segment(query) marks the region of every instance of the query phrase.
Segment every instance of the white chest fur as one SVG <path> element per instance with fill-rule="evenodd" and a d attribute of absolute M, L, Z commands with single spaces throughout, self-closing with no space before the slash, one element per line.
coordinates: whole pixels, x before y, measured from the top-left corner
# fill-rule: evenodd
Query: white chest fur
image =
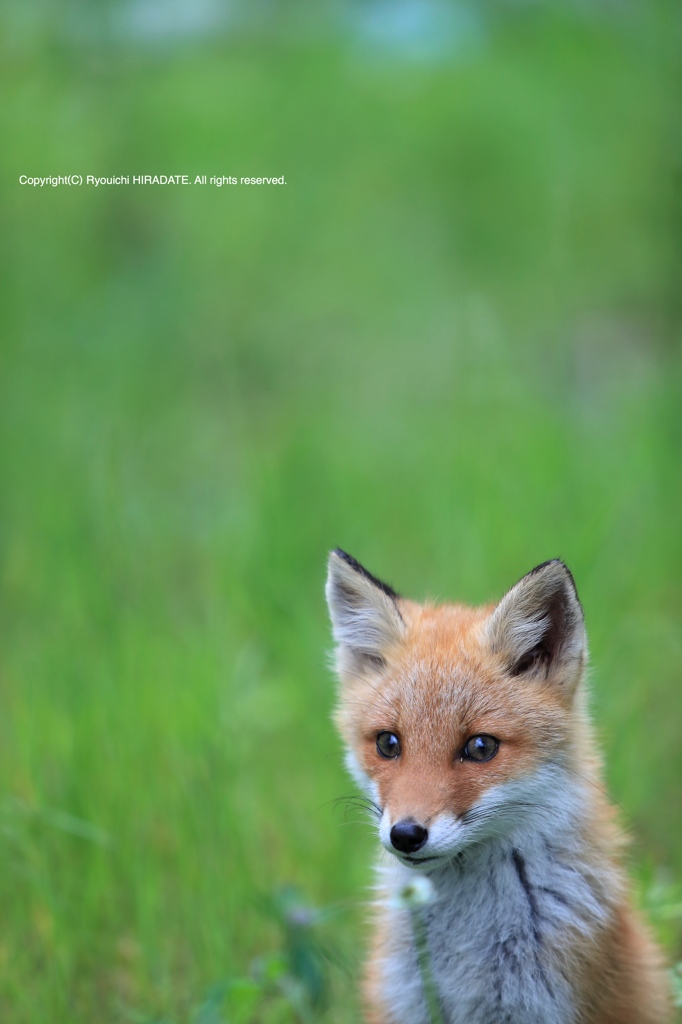
<path fill-rule="evenodd" d="M 438 900 L 422 910 L 426 924 L 430 959 L 446 1024 L 573 1024 L 576 1012 L 572 983 L 571 945 L 593 932 L 608 918 L 609 894 L 605 878 L 587 866 L 575 834 L 549 836 L 540 831 L 528 837 L 511 836 L 479 845 L 431 874 Z M 396 906 L 393 897 L 413 876 L 412 871 L 389 858 L 380 868 L 380 892 L 387 898 L 386 956 L 379 962 L 385 1003 L 397 1024 L 429 1024 L 408 911 Z"/>

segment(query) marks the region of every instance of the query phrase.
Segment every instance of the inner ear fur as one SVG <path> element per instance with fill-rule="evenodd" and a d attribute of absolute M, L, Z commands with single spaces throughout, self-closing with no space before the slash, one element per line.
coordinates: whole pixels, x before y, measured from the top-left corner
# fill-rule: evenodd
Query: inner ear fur
<path fill-rule="evenodd" d="M 334 638 L 337 644 L 337 661 L 340 672 L 345 668 L 381 668 L 385 662 L 387 654 L 404 639 L 406 628 L 398 607 L 398 595 L 391 587 L 376 578 L 351 556 L 340 549 L 335 549 L 329 556 L 326 594 Z"/>
<path fill-rule="evenodd" d="M 503 657 L 509 673 L 514 676 L 552 678 L 570 694 L 577 684 L 586 658 L 586 641 L 583 612 L 571 572 L 562 561 L 555 559 L 539 565 L 519 581 L 502 599 L 492 613 L 485 627 L 485 640 L 493 652 Z"/>

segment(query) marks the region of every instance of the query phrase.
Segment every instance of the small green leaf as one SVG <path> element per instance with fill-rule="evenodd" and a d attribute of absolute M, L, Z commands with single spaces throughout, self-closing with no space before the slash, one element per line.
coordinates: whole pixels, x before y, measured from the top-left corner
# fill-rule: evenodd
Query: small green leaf
<path fill-rule="evenodd" d="M 673 995 L 673 1003 L 675 1007 L 682 1008 L 682 962 L 676 965 L 669 973 L 671 980 Z"/>

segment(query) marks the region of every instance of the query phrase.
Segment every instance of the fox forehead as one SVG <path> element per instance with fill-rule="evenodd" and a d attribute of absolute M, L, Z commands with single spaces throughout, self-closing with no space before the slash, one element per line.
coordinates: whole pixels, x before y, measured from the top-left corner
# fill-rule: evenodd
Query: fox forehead
<path fill-rule="evenodd" d="M 489 609 L 477 609 L 461 605 L 421 606 L 408 602 L 401 602 L 401 612 L 407 628 L 403 643 L 394 656 L 387 659 L 387 678 L 398 686 L 396 695 L 407 710 L 412 704 L 436 714 L 441 710 L 453 710 L 458 707 L 461 713 L 466 712 L 473 697 L 472 683 L 485 677 L 491 681 L 501 673 L 498 659 L 489 656 L 481 642 L 481 626 L 488 617 Z"/>
<path fill-rule="evenodd" d="M 388 656 L 383 667 L 364 678 L 356 678 L 348 710 L 362 733 L 372 733 L 377 729 L 415 730 L 431 743 L 452 739 L 452 732 L 509 731 L 515 723 L 527 722 L 530 717 L 544 720 L 548 726 L 562 711 L 550 688 L 524 692 L 509 675 L 504 660 L 492 652 L 482 640 L 482 628 L 494 606 L 475 608 L 463 605 L 418 605 L 401 599 L 399 608 L 407 629 L 402 645 Z"/>

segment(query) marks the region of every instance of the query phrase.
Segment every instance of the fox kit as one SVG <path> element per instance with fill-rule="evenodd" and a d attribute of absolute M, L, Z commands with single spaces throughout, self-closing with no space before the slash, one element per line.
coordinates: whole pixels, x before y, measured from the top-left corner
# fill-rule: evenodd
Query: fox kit
<path fill-rule="evenodd" d="M 372 948 L 363 986 L 368 1024 L 430 1024 L 408 910 L 395 898 L 418 871 L 429 875 L 436 898 L 424 911 L 428 950 L 443 1020 L 448 1024 L 663 1024 L 671 1019 L 665 980 L 656 949 L 629 902 L 627 882 L 620 864 L 621 836 L 601 787 L 598 754 L 586 715 L 582 684 L 587 656 L 583 614 L 570 570 L 557 559 L 534 568 L 494 606 L 420 605 L 402 598 L 341 550 L 330 555 L 327 591 L 341 688 L 336 721 L 347 747 L 347 766 L 368 797 L 382 846 Z"/>

